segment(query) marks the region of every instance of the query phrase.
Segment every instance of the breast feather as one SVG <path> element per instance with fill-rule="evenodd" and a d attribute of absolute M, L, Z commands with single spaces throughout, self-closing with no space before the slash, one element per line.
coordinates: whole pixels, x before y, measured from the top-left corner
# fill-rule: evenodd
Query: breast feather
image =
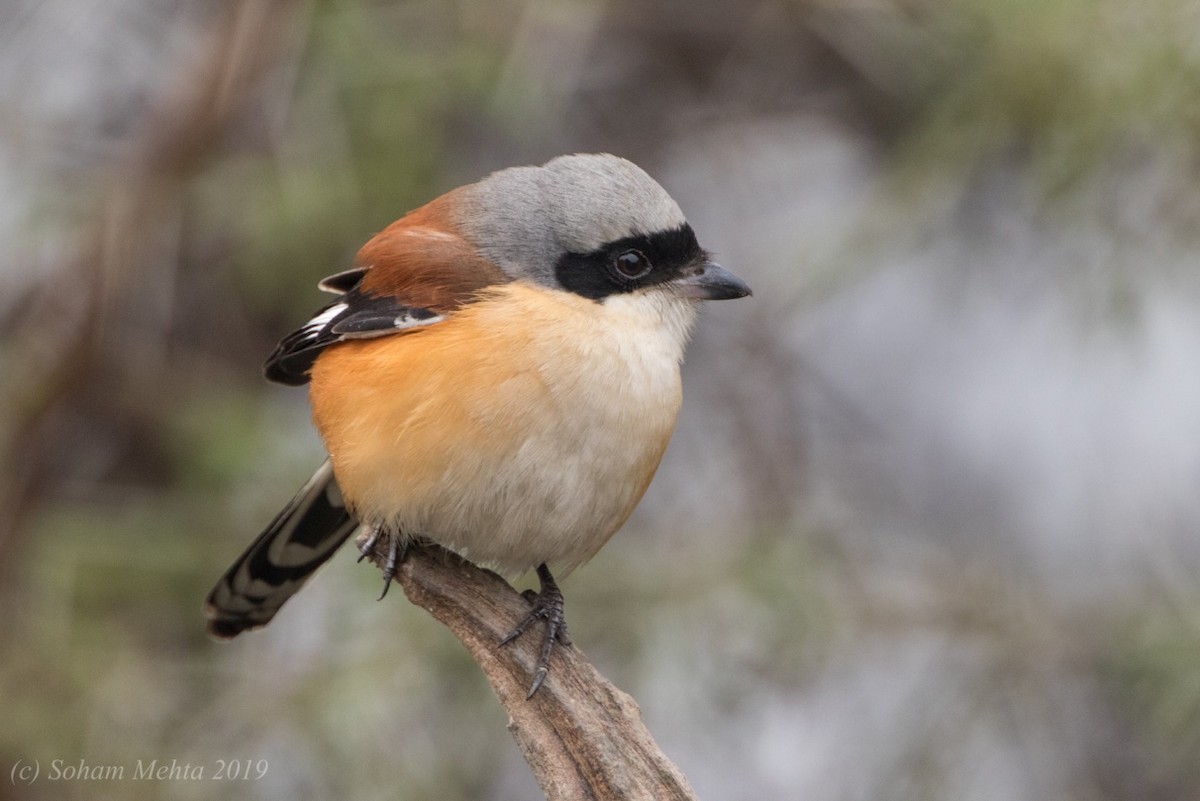
<path fill-rule="evenodd" d="M 489 295 L 428 330 L 390 339 L 341 344 L 324 353 L 313 370 L 312 397 L 315 420 L 329 448 L 344 496 L 360 518 L 428 536 L 476 560 L 516 572 L 546 561 L 568 570 L 591 557 L 628 517 L 650 482 L 669 440 L 680 403 L 679 346 L 615 320 L 601 305 L 566 293 L 550 293 L 514 282 L 488 291 Z"/>

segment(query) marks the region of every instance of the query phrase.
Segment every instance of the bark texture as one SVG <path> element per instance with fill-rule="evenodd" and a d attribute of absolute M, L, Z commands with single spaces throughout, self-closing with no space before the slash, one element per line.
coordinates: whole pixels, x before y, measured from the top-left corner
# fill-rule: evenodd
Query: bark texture
<path fill-rule="evenodd" d="M 528 601 L 500 577 L 435 546 L 415 549 L 402 565 L 396 577 L 408 598 L 450 629 L 478 663 L 510 717 L 509 728 L 547 798 L 553 801 L 648 799 L 696 799 L 692 789 L 679 769 L 662 753 L 641 720 L 640 710 L 635 700 L 605 679 L 575 646 L 556 645 L 548 678 L 532 699 L 527 699 L 544 630 L 539 625 L 511 644 L 500 647 L 499 642 L 528 611 Z"/>

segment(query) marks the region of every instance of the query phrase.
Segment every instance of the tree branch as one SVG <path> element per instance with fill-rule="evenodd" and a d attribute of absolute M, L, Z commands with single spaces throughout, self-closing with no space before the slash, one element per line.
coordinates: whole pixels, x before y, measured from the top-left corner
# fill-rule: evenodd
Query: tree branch
<path fill-rule="evenodd" d="M 455 634 L 484 672 L 495 693 L 511 717 L 508 727 L 549 801 L 650 799 L 695 800 L 695 796 L 682 772 L 664 756 L 641 721 L 640 710 L 634 699 L 610 683 L 591 665 L 576 647 L 559 645 L 554 652 L 550 674 L 541 689 L 528 701 L 525 696 L 535 669 L 540 637 L 523 637 L 503 648 L 497 644 L 528 611 L 528 602 L 497 574 L 480 568 L 437 546 L 415 548 L 403 563 L 396 577 L 410 601 L 426 610 Z"/>

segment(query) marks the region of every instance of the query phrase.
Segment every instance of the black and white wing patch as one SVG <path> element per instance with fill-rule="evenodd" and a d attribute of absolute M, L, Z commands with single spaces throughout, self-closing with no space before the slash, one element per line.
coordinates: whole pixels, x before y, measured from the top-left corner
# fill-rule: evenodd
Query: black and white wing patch
<path fill-rule="evenodd" d="M 395 334 L 430 325 L 442 321 L 443 315 L 430 309 L 407 306 L 394 297 L 369 295 L 357 289 L 352 289 L 321 310 L 307 323 L 283 339 L 265 363 L 264 370 L 266 379 L 295 387 L 309 382 L 309 371 L 318 355 L 328 346 L 345 340 L 371 338 Z"/>

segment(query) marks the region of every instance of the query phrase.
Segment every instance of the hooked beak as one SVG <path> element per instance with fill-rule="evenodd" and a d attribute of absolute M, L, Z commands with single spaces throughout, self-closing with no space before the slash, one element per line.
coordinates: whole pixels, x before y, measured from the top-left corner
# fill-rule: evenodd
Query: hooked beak
<path fill-rule="evenodd" d="M 751 289 L 743 280 L 711 260 L 704 259 L 688 270 L 680 277 L 670 282 L 680 294 L 686 297 L 702 300 L 717 300 L 741 298 L 752 294 Z"/>

